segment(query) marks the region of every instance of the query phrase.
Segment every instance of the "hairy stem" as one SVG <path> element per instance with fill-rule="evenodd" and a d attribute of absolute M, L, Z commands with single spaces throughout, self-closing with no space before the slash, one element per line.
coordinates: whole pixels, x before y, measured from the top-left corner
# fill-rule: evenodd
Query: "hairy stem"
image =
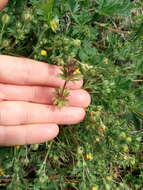
<path fill-rule="evenodd" d="M 61 94 L 60 96 L 63 97 L 64 92 L 66 85 L 68 81 L 65 81 L 65 82 L 62 89 Z"/>

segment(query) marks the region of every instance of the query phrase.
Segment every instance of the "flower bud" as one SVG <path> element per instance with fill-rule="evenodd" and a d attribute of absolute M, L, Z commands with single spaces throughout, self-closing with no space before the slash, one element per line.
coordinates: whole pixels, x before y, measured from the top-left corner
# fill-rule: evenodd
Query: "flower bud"
<path fill-rule="evenodd" d="M 26 21 L 31 21 L 32 19 L 32 13 L 31 15 L 30 11 L 25 11 L 23 15 L 23 19 Z"/>
<path fill-rule="evenodd" d="M 3 40 L 2 45 L 3 49 L 4 48 L 8 47 L 10 43 L 9 42 L 8 40 Z"/>
<path fill-rule="evenodd" d="M 84 150 L 83 151 L 83 147 L 79 146 L 77 148 L 77 154 L 83 154 Z"/>
<path fill-rule="evenodd" d="M 129 147 L 127 145 L 123 145 L 123 147 L 122 147 L 124 152 L 129 152 Z"/>
<path fill-rule="evenodd" d="M 96 142 L 100 142 L 100 138 L 98 137 L 96 137 L 95 140 Z"/>
<path fill-rule="evenodd" d="M 119 138 L 126 138 L 126 133 L 125 132 L 121 132 L 119 136 L 121 137 Z"/>
<path fill-rule="evenodd" d="M 112 176 L 106 176 L 106 178 L 108 181 L 112 181 L 113 177 L 112 179 Z"/>
<path fill-rule="evenodd" d="M 127 142 L 131 142 L 132 140 L 132 138 L 130 137 L 128 137 L 126 138 Z"/>
<path fill-rule="evenodd" d="M 92 187 L 92 190 L 98 190 L 98 186 L 96 185 Z"/>
<path fill-rule="evenodd" d="M 62 40 L 65 45 L 69 45 L 71 41 L 69 38 L 64 37 Z"/>
<path fill-rule="evenodd" d="M 77 47 L 80 47 L 81 45 L 81 41 L 77 39 L 75 40 L 73 40 L 73 45 Z"/>
<path fill-rule="evenodd" d="M 18 28 L 21 28 L 22 27 L 22 23 L 18 21 L 16 24 L 17 29 Z"/>
<path fill-rule="evenodd" d="M 8 14 L 4 14 L 1 19 L 2 23 L 4 24 L 8 24 L 10 22 L 10 18 Z"/>

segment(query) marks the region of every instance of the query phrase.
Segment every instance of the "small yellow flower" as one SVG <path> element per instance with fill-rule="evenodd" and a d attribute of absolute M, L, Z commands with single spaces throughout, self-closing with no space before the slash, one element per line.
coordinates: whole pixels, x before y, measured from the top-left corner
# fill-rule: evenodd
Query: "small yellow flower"
<path fill-rule="evenodd" d="M 47 51 L 43 49 L 44 50 L 41 50 L 40 54 L 43 56 L 47 56 Z"/>
<path fill-rule="evenodd" d="M 4 171 L 1 167 L 0 169 L 0 176 L 3 176 L 4 175 Z"/>
<path fill-rule="evenodd" d="M 91 153 L 87 154 L 86 154 L 85 158 L 86 156 L 86 159 L 91 160 L 93 160 L 93 157 Z"/>
<path fill-rule="evenodd" d="M 59 21 L 58 18 L 56 18 L 50 21 L 50 26 L 52 30 L 52 31 L 56 32 L 58 28 Z"/>
<path fill-rule="evenodd" d="M 16 149 L 19 150 L 20 148 L 20 146 L 16 146 Z"/>
<path fill-rule="evenodd" d="M 79 69 L 76 69 L 75 72 L 80 74 L 81 73 Z"/>

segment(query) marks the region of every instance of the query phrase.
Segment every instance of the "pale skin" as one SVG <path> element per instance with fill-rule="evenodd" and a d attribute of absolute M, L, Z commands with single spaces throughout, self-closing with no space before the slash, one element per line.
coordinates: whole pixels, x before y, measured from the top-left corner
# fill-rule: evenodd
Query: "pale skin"
<path fill-rule="evenodd" d="M 84 109 L 90 104 L 90 95 L 86 91 L 82 89 L 83 81 L 70 82 L 67 86 L 70 90 L 69 102 L 69 106 L 65 107 L 60 110 L 55 107 L 52 103 L 52 100 L 54 96 L 55 89 L 63 85 L 64 81 L 57 76 L 60 71 L 59 67 L 30 59 L 24 58 L 19 58 L 10 56 L 0 55 L 0 146 L 10 146 L 40 143 L 48 141 L 54 138 L 58 135 L 59 131 L 58 125 L 62 124 L 66 125 L 80 123 L 85 117 L 85 113 Z M 0 0 L 0 11 L 7 5 L 8 0 Z"/>

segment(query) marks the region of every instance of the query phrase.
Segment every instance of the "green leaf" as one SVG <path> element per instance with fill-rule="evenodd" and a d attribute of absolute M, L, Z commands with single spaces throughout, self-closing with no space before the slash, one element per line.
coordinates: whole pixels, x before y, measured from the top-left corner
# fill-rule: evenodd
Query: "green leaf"
<path fill-rule="evenodd" d="M 129 108 L 132 112 L 134 114 L 139 118 L 143 120 L 143 111 L 138 110 L 137 108 L 129 107 Z"/>
<path fill-rule="evenodd" d="M 91 14 L 89 14 L 89 12 L 84 10 L 82 11 L 80 11 L 82 12 L 78 15 L 73 14 L 72 16 L 74 20 L 77 24 L 84 25 L 90 22 L 92 18 Z"/>
<path fill-rule="evenodd" d="M 138 27 L 135 32 L 135 39 L 137 39 L 141 37 L 143 37 L 143 20 L 142 22 Z"/>
<path fill-rule="evenodd" d="M 53 14 L 54 0 L 42 0 L 40 6 L 40 7 L 43 12 L 45 19 L 49 22 L 52 18 Z"/>
<path fill-rule="evenodd" d="M 70 10 L 70 11 L 74 13 L 74 12 L 78 11 L 79 7 L 80 9 L 79 5 L 79 1 L 75 0 L 68 0 L 68 6 Z"/>
<path fill-rule="evenodd" d="M 129 15 L 132 7 L 133 7 L 133 2 L 132 4 L 130 0 L 98 0 L 97 3 L 99 4 L 99 8 L 97 12 L 102 15 L 106 16 L 121 15 Z"/>
<path fill-rule="evenodd" d="M 79 52 L 79 56 L 82 61 L 86 61 L 85 62 L 95 58 L 97 53 L 97 50 L 95 46 L 94 48 L 90 42 L 85 43 L 87 42 L 83 43 L 83 48 L 81 48 Z"/>

